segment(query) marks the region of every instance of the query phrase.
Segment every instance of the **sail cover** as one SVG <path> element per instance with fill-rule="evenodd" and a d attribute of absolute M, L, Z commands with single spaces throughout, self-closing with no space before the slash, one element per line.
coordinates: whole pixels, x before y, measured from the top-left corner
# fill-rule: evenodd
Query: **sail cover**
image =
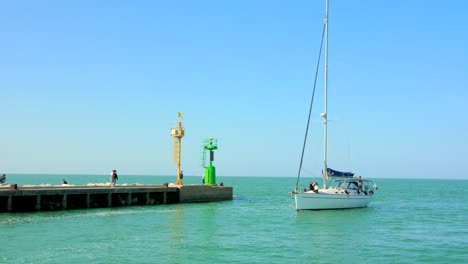
<path fill-rule="evenodd" d="M 328 177 L 353 177 L 354 175 L 354 173 L 350 172 L 342 172 L 338 171 L 328 168 L 327 169 L 327 173 Z"/>

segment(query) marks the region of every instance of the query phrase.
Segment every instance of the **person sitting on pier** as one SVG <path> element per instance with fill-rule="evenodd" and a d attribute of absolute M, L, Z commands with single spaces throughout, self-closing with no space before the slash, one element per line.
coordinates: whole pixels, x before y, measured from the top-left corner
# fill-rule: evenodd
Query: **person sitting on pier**
<path fill-rule="evenodd" d="M 115 187 L 116 180 L 118 180 L 117 170 L 113 169 L 115 170 L 112 170 L 111 177 L 111 186 Z"/>
<path fill-rule="evenodd" d="M 62 179 L 62 184 L 68 184 L 68 182 L 64 179 Z"/>
<path fill-rule="evenodd" d="M 0 178 L 0 184 L 2 184 L 6 182 L 6 176 L 4 173 Z"/>

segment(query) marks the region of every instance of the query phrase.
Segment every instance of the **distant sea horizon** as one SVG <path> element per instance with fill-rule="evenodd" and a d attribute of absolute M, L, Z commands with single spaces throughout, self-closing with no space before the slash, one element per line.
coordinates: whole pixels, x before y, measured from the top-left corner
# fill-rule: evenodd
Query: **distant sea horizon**
<path fill-rule="evenodd" d="M 35 175 L 38 176 L 56 175 L 71 176 L 83 176 L 110 175 L 110 171 L 109 173 L 31 173 L 23 172 L 19 173 L 15 172 L 10 173 L 4 172 L 0 172 L 0 174 L 23 176 Z M 421 177 L 410 176 L 406 177 L 364 177 L 371 180 L 392 179 L 398 179 L 402 180 L 409 179 L 432 180 L 468 180 L 468 175 L 464 178 L 450 177 L 446 178 L 434 177 L 436 178 L 426 177 Z M 297 176 L 284 176 L 254 175 L 217 175 L 217 177 L 244 177 L 279 178 L 297 178 Z M 119 175 L 125 176 L 152 177 L 175 177 L 177 174 L 139 174 L 131 173 L 123 174 L 119 173 Z M 301 175 L 301 179 L 311 178 L 315 179 L 319 178 L 321 179 L 323 177 L 314 177 Z M 201 175 L 195 175 L 185 174 L 184 177 L 201 177 Z"/>

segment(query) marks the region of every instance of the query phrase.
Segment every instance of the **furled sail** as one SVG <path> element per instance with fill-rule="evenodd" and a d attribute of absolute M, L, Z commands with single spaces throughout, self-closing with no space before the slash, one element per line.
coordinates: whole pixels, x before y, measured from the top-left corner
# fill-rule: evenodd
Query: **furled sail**
<path fill-rule="evenodd" d="M 353 177 L 354 175 L 354 173 L 350 172 L 342 172 L 338 171 L 328 168 L 327 169 L 327 173 L 328 177 Z"/>

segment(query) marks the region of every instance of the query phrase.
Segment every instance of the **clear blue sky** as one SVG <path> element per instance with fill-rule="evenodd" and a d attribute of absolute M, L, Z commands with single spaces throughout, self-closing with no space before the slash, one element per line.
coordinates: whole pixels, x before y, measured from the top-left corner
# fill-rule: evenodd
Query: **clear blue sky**
<path fill-rule="evenodd" d="M 183 112 L 186 136 L 183 140 L 183 169 L 186 175 L 201 175 L 200 146 L 203 139 L 213 136 L 220 140 L 215 162 L 219 176 L 295 176 L 297 172 L 324 16 L 325 1 L 246 1 L 19 1 L 0 2 L 0 95 L 2 107 L 0 118 L 0 173 L 109 173 L 114 167 L 122 174 L 173 175 L 171 127 L 176 124 L 178 111 Z M 330 167 L 340 170 L 351 170 L 366 177 L 468 178 L 468 65 L 468 2 L 462 0 L 434 1 L 356 1 L 332 0 L 330 8 L 330 59 L 329 118 L 335 120 L 330 123 Z M 314 120 L 306 157 L 305 174 L 319 176 L 322 162 L 322 131 L 319 114 L 323 109 L 323 76 L 321 72 L 314 111 Z"/>

